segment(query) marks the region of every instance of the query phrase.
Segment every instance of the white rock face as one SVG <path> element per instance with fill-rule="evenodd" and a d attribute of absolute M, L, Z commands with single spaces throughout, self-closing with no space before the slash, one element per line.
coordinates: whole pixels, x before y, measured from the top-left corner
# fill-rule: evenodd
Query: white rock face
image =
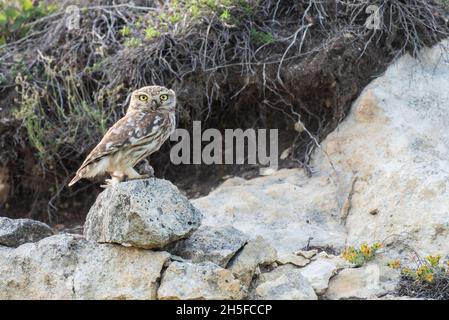
<path fill-rule="evenodd" d="M 213 300 L 222 299 L 226 300 L 243 298 L 244 293 L 242 289 L 239 281 L 235 279 L 230 271 L 222 268 L 210 262 L 205 262 L 196 264 L 188 262 L 180 262 L 176 261 L 171 263 L 163 275 L 158 292 L 158 298 L 164 300 L 193 300 L 204 299 Z"/>
<path fill-rule="evenodd" d="M 84 234 L 87 239 L 103 243 L 115 243 L 147 249 L 161 248 L 177 240 L 187 237 L 200 226 L 202 215 L 178 190 L 173 184 L 166 180 L 153 178 L 149 179 L 123 182 L 102 192 L 90 210 L 84 228 Z"/>
<path fill-rule="evenodd" d="M 263 273 L 260 275 L 255 288 L 254 299 L 267 300 L 316 300 L 317 297 L 312 287 L 306 278 L 302 276 L 300 269 L 298 269 L 290 265 L 283 265 L 269 272 Z"/>
<path fill-rule="evenodd" d="M 205 197 L 193 200 L 194 205 L 204 214 L 203 224 L 213 226 L 220 225 L 224 223 L 229 224 L 253 237 L 262 236 L 270 242 L 279 253 L 290 253 L 300 250 L 308 244 L 315 246 L 323 246 L 328 245 L 341 250 L 344 246 L 346 235 L 344 227 L 340 222 L 336 190 L 328 177 L 317 176 L 311 179 L 307 178 L 301 169 L 291 169 L 289 170 L 281 170 L 271 176 L 262 177 L 246 181 L 239 178 L 229 180 Z"/>
<path fill-rule="evenodd" d="M 449 251 L 449 99 L 449 60 L 443 57 L 439 46 L 425 50 L 420 62 L 406 55 L 389 68 L 383 76 L 375 80 L 367 87 L 353 106 L 350 114 L 337 129 L 325 139 L 323 146 L 338 172 L 337 177 L 330 167 L 327 157 L 319 151 L 315 163 L 316 167 L 334 177 L 338 184 L 341 203 L 346 200 L 349 209 L 342 213 L 347 216 L 346 225 L 348 231 L 347 244 L 358 244 L 365 242 L 384 241 L 397 244 L 401 242 L 409 245 L 422 255 L 445 253 Z M 444 41 L 441 45 L 448 46 L 448 41 Z"/>
<path fill-rule="evenodd" d="M 49 237 L 35 243 L 28 243 L 16 248 L 0 247 L 0 299 L 155 299 L 158 283 L 163 265 L 170 255 L 166 252 L 155 252 L 109 244 L 101 245 L 87 241 L 79 236 L 63 234 Z"/>
<path fill-rule="evenodd" d="M 329 279 L 335 274 L 337 270 L 337 266 L 333 263 L 327 260 L 323 259 L 318 260 L 314 261 L 305 267 L 301 269 L 301 274 L 306 278 L 313 288 L 315 290 L 316 294 L 320 295 L 324 293 L 328 287 Z"/>

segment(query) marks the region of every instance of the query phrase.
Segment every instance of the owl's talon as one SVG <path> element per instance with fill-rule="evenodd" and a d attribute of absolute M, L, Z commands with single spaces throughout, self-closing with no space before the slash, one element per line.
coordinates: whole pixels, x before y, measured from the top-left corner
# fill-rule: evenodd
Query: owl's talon
<path fill-rule="evenodd" d="M 108 188 L 112 186 L 113 184 L 113 180 L 111 179 L 106 179 L 105 182 L 107 184 L 100 185 L 101 188 Z"/>

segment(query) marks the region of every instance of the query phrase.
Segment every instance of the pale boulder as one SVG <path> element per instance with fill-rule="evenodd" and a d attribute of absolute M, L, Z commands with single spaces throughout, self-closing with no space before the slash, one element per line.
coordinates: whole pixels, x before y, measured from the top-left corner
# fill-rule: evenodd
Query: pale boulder
<path fill-rule="evenodd" d="M 290 265 L 285 265 L 276 268 L 269 272 L 262 273 L 256 283 L 253 295 L 253 298 L 259 300 L 317 300 L 317 297 L 312 287 L 306 278 L 302 275 L 300 270 Z"/>
<path fill-rule="evenodd" d="M 370 262 L 359 268 L 349 268 L 341 270 L 335 277 L 331 278 L 328 288 L 325 294 L 325 298 L 334 300 L 343 299 L 371 299 L 383 296 L 389 293 L 393 294 L 400 277 L 400 273 L 396 270 L 389 268 L 384 261 L 377 260 Z"/>
<path fill-rule="evenodd" d="M 199 262 L 210 261 L 222 267 L 226 267 L 230 259 L 245 245 L 248 240 L 248 236 L 231 226 L 204 226 L 197 230 L 185 240 L 178 241 L 170 251 L 171 253 L 192 261 L 193 262 Z"/>
<path fill-rule="evenodd" d="M 210 262 L 204 262 L 195 264 L 187 261 L 182 262 L 178 261 L 173 261 L 164 272 L 158 292 L 158 299 L 165 300 L 214 300 L 221 299 L 226 300 L 241 299 L 244 295 L 240 282 L 234 278 L 231 271 L 222 268 Z"/>
<path fill-rule="evenodd" d="M 202 218 L 201 212 L 192 205 L 185 196 L 183 196 L 173 184 L 166 180 L 153 178 L 123 182 L 107 189 L 100 194 L 88 214 L 84 227 L 84 234 L 87 239 L 101 243 L 113 243 L 148 249 L 156 249 L 161 248 L 173 242 L 187 237 L 200 226 Z"/>
<path fill-rule="evenodd" d="M 337 266 L 333 263 L 325 259 L 319 259 L 312 262 L 305 267 L 301 269 L 300 268 L 302 276 L 306 278 L 313 288 L 318 295 L 322 295 L 327 289 L 329 284 L 329 280 L 337 271 Z"/>
<path fill-rule="evenodd" d="M 107 244 L 103 245 L 89 242 L 77 235 L 60 234 L 46 238 L 36 243 L 28 243 L 16 248 L 0 247 L 0 299 L 155 299 L 159 280 L 162 269 L 170 255 L 165 252 L 155 252 Z"/>
<path fill-rule="evenodd" d="M 277 257 L 277 252 L 268 241 L 259 236 L 252 240 L 250 240 L 243 248 L 243 249 L 234 256 L 227 268 L 232 271 L 234 275 L 244 286 L 249 287 L 250 284 L 256 272 L 257 268 L 273 264 Z"/>

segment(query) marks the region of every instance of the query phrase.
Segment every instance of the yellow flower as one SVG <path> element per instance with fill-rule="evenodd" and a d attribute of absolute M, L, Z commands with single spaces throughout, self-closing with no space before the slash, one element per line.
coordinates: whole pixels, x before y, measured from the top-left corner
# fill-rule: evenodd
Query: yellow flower
<path fill-rule="evenodd" d="M 432 273 L 428 273 L 424 278 L 427 282 L 433 282 L 434 276 Z"/>
<path fill-rule="evenodd" d="M 371 257 L 373 252 L 372 252 L 373 250 L 365 243 L 360 246 L 360 250 L 365 257 Z"/>
<path fill-rule="evenodd" d="M 342 255 L 344 259 L 350 262 L 353 262 L 357 255 L 355 249 L 353 247 L 349 247 L 345 249 Z"/>
<path fill-rule="evenodd" d="M 426 273 L 428 272 L 428 267 L 425 265 L 423 265 L 419 267 L 416 271 L 416 273 L 415 271 L 417 277 L 421 277 Z"/>
<path fill-rule="evenodd" d="M 440 254 L 435 256 L 427 256 L 426 259 L 430 264 L 430 265 L 435 267 L 436 266 L 438 265 L 441 258 Z"/>
<path fill-rule="evenodd" d="M 392 260 L 394 261 L 390 261 L 388 264 L 389 267 L 393 269 L 399 269 L 401 266 L 401 262 L 398 260 Z"/>
<path fill-rule="evenodd" d="M 372 249 L 377 250 L 381 248 L 382 248 L 382 243 L 378 242 L 377 242 L 372 245 Z"/>
<path fill-rule="evenodd" d="M 412 272 L 410 268 L 404 267 L 401 271 L 403 274 L 408 276 L 412 275 Z"/>

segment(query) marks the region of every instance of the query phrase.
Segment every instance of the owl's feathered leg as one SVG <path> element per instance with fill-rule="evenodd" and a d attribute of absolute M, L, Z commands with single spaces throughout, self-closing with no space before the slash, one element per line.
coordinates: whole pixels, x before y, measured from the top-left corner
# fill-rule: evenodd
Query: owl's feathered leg
<path fill-rule="evenodd" d="M 125 171 L 125 174 L 128 180 L 144 179 L 147 178 L 151 177 L 154 175 L 153 172 L 149 171 L 151 172 L 145 171 L 145 173 L 143 174 L 139 174 L 134 168 L 130 167 Z M 152 170 L 152 167 L 151 168 Z"/>
<path fill-rule="evenodd" d="M 125 174 L 126 173 L 115 171 L 111 174 L 111 179 L 107 179 L 105 180 L 106 184 L 100 186 L 103 188 L 107 188 L 119 183 L 124 180 L 125 176 Z"/>
<path fill-rule="evenodd" d="M 127 179 L 132 180 L 145 178 L 144 176 L 139 174 L 134 168 L 130 167 L 126 169 L 125 174 L 127 178 Z"/>

